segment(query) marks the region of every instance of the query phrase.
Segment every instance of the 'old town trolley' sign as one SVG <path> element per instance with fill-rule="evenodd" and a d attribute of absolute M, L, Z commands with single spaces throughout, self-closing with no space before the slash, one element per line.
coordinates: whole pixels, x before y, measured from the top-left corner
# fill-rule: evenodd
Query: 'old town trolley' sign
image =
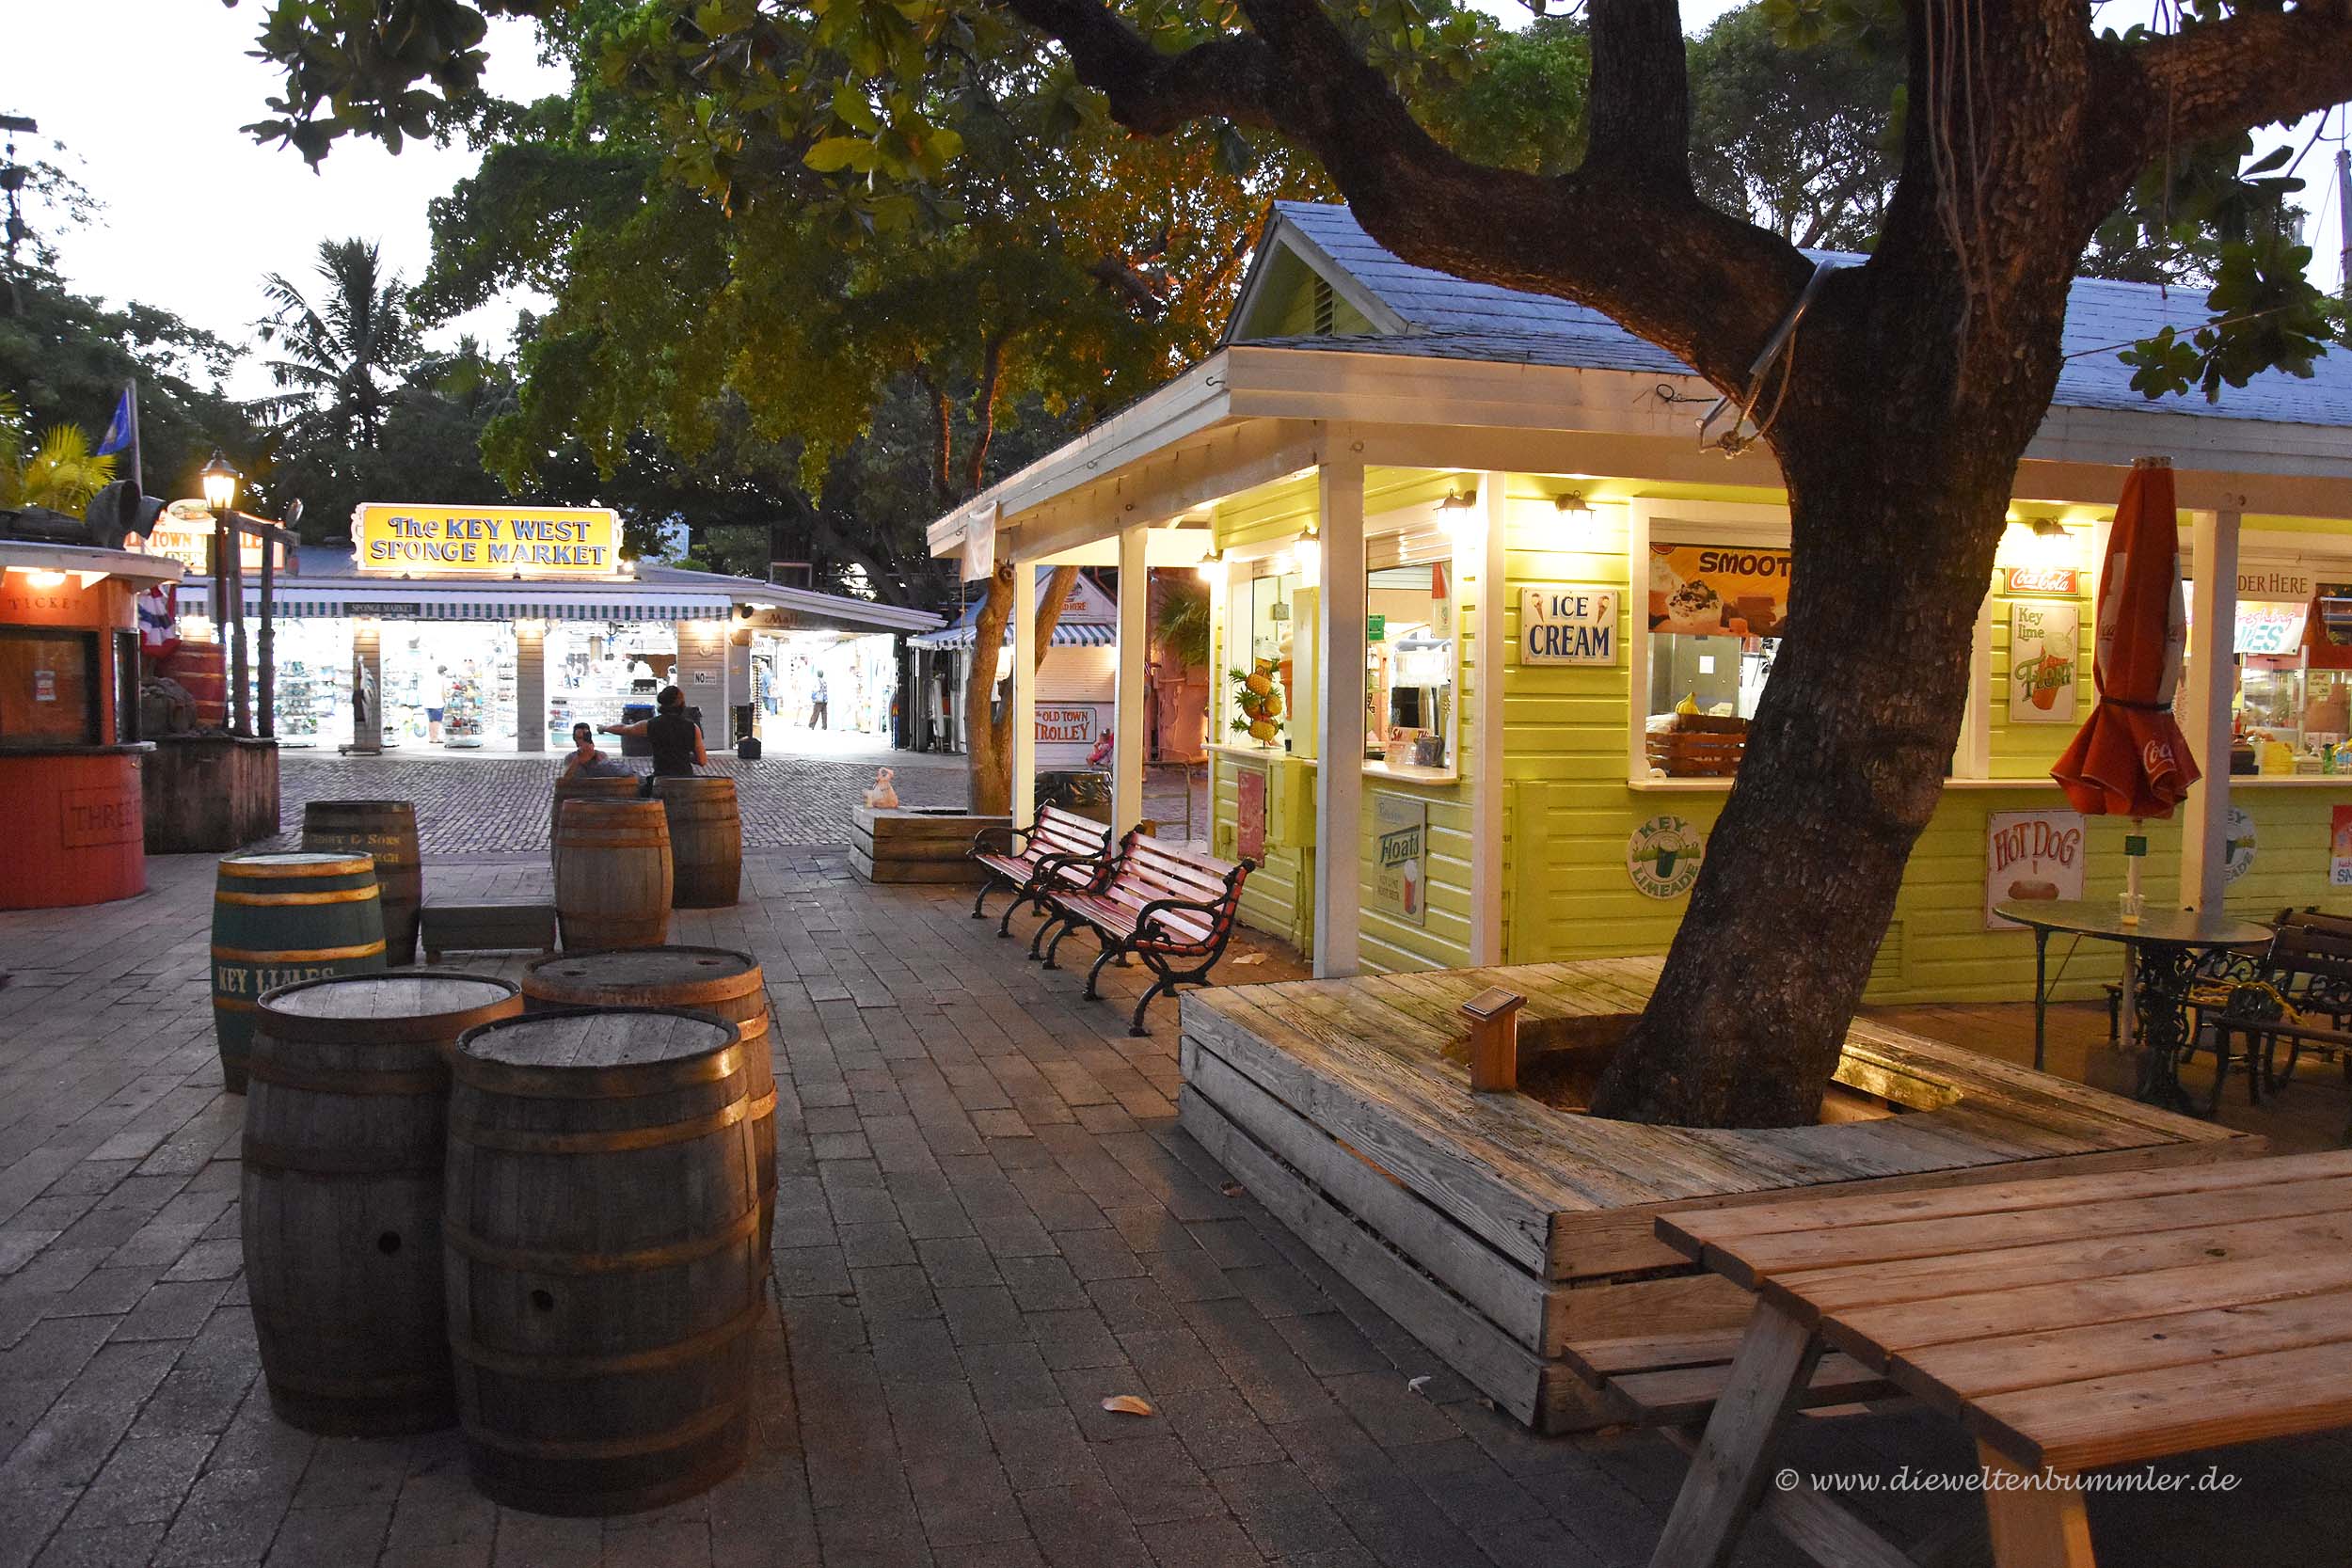
<path fill-rule="evenodd" d="M 475 576 L 534 578 L 603 578 L 619 575 L 619 523 L 611 509 L 512 507 L 503 505 L 432 506 L 366 502 L 355 510 L 353 530 L 358 572 L 372 576 Z"/>

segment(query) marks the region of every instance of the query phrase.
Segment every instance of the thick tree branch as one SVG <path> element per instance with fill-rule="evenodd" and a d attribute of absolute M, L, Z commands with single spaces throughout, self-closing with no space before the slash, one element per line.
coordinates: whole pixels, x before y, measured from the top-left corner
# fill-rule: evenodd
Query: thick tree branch
<path fill-rule="evenodd" d="M 997 397 L 1001 382 L 1006 342 L 1003 333 L 992 333 L 985 341 L 979 384 L 974 399 L 976 432 L 966 460 L 965 495 L 977 494 L 985 478 L 987 455 L 993 436 Z"/>
<path fill-rule="evenodd" d="M 2243 8 L 2220 21 L 2189 26 L 2180 33 L 2107 46 L 2110 57 L 2120 56 L 2120 75 L 2138 88 L 2118 93 L 2110 84 L 2110 113 L 2128 116 L 2143 128 L 2142 147 L 2160 147 L 2168 126 L 2176 139 L 2192 140 L 2275 122 L 2291 121 L 2352 98 L 2352 0 L 2302 0 L 2291 9 Z"/>
<path fill-rule="evenodd" d="M 1810 276 L 1811 266 L 1781 237 L 1705 205 L 1692 191 L 1687 168 L 1687 96 L 1678 6 L 1661 0 L 1593 0 L 1594 70 L 1592 153 L 1574 173 L 1552 179 L 1470 164 L 1439 144 L 1416 121 L 1389 82 L 1367 64 L 1316 0 L 1242 0 L 1252 35 L 1229 35 L 1167 55 L 1099 0 L 1002 0 L 1011 12 L 1063 44 L 1080 79 L 1105 94 L 1113 116 L 1134 130 L 1158 135 L 1192 119 L 1219 118 L 1277 130 L 1316 152 L 1371 235 L 1408 261 L 1488 282 L 1568 298 L 1602 310 L 1727 388 L 1744 385 L 1748 364 Z"/>

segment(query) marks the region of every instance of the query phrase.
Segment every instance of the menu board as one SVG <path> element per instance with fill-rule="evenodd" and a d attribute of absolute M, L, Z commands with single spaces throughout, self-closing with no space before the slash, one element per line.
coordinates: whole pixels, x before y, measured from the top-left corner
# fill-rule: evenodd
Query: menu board
<path fill-rule="evenodd" d="M 1649 549 L 1648 627 L 1655 633 L 1780 637 L 1787 615 L 1792 556 L 1788 550 L 1653 543 Z"/>

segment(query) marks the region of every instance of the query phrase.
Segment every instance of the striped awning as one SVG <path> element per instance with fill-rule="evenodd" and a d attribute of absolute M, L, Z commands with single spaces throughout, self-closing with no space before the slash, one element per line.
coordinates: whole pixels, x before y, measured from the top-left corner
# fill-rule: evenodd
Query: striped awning
<path fill-rule="evenodd" d="M 1050 646 L 1109 646 L 1117 644 L 1117 634 L 1115 626 L 1096 623 L 1062 624 L 1056 625 L 1050 639 Z M 908 638 L 908 646 L 929 650 L 966 650 L 974 644 L 977 629 L 967 626 Z M 1014 641 L 1009 625 L 1005 641 L 1009 646 Z"/>
<path fill-rule="evenodd" d="M 527 587 L 463 589 L 389 582 L 314 584 L 295 579 L 280 581 L 274 595 L 274 612 L 279 619 L 361 618 L 399 621 L 501 622 L 517 620 L 650 623 L 724 618 L 732 614 L 732 601 L 723 594 L 695 593 L 660 586 L 602 585 L 591 591 Z M 182 584 L 177 606 L 183 613 L 211 614 L 209 581 L 194 580 Z M 248 579 L 243 596 L 247 618 L 259 617 L 261 598 L 258 587 Z"/>

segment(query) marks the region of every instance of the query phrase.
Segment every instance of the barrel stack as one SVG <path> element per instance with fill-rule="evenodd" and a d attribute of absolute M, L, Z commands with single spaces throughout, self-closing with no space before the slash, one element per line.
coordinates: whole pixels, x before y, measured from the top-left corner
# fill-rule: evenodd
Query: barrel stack
<path fill-rule="evenodd" d="M 496 1022 L 466 1034 L 454 1054 L 443 1230 L 448 1328 L 469 1464 L 478 1489 L 506 1506 L 558 1514 L 612 1514 L 659 1507 L 704 1491 L 740 1465 L 749 1441 L 754 1338 L 764 1298 L 751 1078 L 737 1027 L 704 1014 L 644 1010 L 553 1012 Z"/>
<path fill-rule="evenodd" d="M 407 970 L 307 981 L 269 991 L 257 1008 L 243 1140 L 240 1215 L 246 1280 L 271 1405 L 282 1419 L 310 1432 L 337 1436 L 391 1436 L 450 1425 L 456 1412 L 445 1319 L 441 1227 L 450 1056 L 462 1034 L 522 1010 L 514 983 L 453 972 Z"/>
<path fill-rule="evenodd" d="M 411 801 L 385 800 L 311 800 L 305 806 L 302 848 L 309 850 L 371 854 L 375 863 L 386 933 L 388 965 L 398 968 L 414 964 L 423 892 L 423 881 L 416 809 Z"/>
<path fill-rule="evenodd" d="M 760 1241 L 764 1259 L 771 1241 L 776 1189 L 775 1086 L 769 1006 L 761 967 L 749 953 L 715 947 L 667 945 L 650 948 L 565 954 L 538 960 L 526 969 L 521 987 L 527 1011 L 534 1013 L 570 1008 L 617 1009 L 682 1008 L 709 1014 L 738 1027 L 754 1096 L 752 1117 L 761 1209 Z"/>
<path fill-rule="evenodd" d="M 655 946 L 666 942 L 673 896 L 671 845 L 663 807 L 654 800 L 571 800 L 563 802 L 553 841 L 555 898 L 560 936 L 565 949 L 583 950 Z"/>
<path fill-rule="evenodd" d="M 739 899 L 742 854 L 742 834 L 736 780 L 724 774 L 659 777 L 654 782 L 655 796 L 664 807 L 671 841 L 674 874 L 674 907 L 700 909 L 733 907 Z"/>

